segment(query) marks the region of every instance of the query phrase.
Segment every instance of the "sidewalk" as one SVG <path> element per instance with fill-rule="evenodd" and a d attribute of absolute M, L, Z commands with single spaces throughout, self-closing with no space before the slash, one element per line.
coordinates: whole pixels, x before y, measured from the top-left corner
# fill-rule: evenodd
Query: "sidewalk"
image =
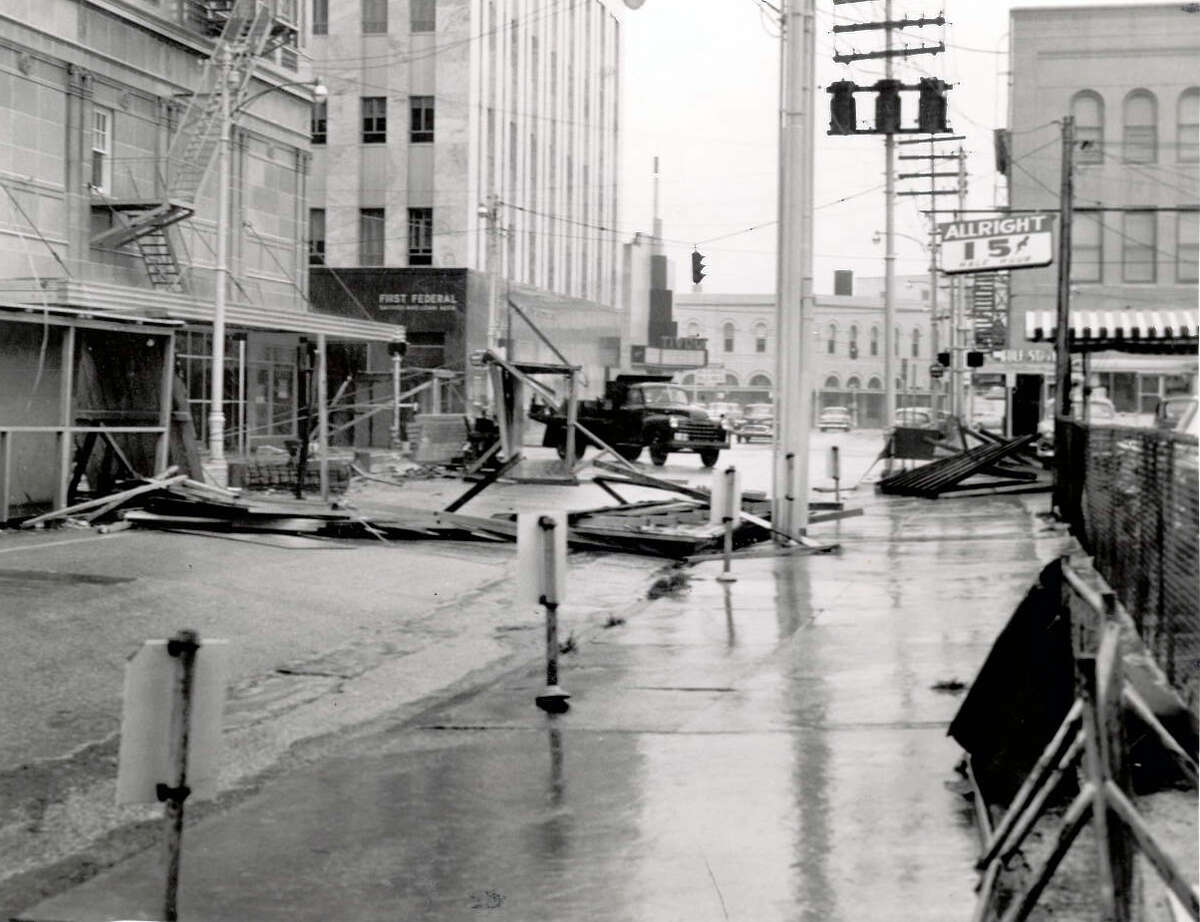
<path fill-rule="evenodd" d="M 822 528 L 816 536 L 842 541 L 839 554 L 736 561 L 732 586 L 715 583 L 718 563 L 697 567 L 690 587 L 629 612 L 624 622 L 580 636 L 579 651 L 563 658 L 561 682 L 574 696 L 569 714 L 547 719 L 531 703 L 542 681 L 540 666 L 523 667 L 479 691 L 347 742 L 337 758 L 285 776 L 240 805 L 185 831 L 180 918 L 189 920 L 385 920 L 505 919 L 960 920 L 970 913 L 977 843 L 968 805 L 948 787 L 959 752 L 944 732 L 961 699 L 933 687 L 949 680 L 969 681 L 1042 563 L 1064 546 L 1032 516 L 1045 500 L 1001 497 L 931 502 L 861 497 L 865 515 Z M 20 914 L 37 922 L 159 918 L 162 887 L 160 851 L 153 848 L 82 885 Z"/>

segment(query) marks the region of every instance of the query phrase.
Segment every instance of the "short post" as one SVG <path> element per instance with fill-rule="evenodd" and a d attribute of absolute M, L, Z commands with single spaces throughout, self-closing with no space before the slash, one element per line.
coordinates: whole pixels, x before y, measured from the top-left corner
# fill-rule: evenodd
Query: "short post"
<path fill-rule="evenodd" d="M 177 899 L 181 858 L 181 845 L 184 815 L 184 803 L 190 792 L 187 783 L 187 770 L 195 657 L 200 644 L 197 632 L 190 630 L 181 630 L 167 643 L 168 654 L 180 660 L 179 681 L 173 709 L 171 761 L 171 781 L 157 784 L 157 796 L 165 805 L 165 866 L 164 922 L 178 922 Z"/>
<path fill-rule="evenodd" d="M 829 454 L 827 460 L 827 474 L 833 479 L 835 487 L 835 501 L 840 503 L 840 458 L 839 449 L 836 445 L 830 447 Z"/>
<path fill-rule="evenodd" d="M 541 565 L 539 574 L 540 592 L 539 602 L 544 606 L 546 618 L 546 687 L 535 699 L 536 706 L 550 714 L 563 713 L 569 709 L 568 695 L 558 684 L 558 663 L 559 649 L 557 611 L 559 602 L 558 585 L 558 558 L 556 546 L 557 521 L 549 516 L 541 516 L 538 520 L 537 533 L 540 545 L 539 561 Z"/>
<path fill-rule="evenodd" d="M 724 526 L 724 553 L 722 573 L 717 576 L 717 581 L 725 583 L 735 582 L 736 578 L 731 574 L 731 556 L 733 548 L 733 535 L 735 512 L 737 505 L 736 469 L 730 465 L 724 472 L 725 488 L 723 496 L 722 522 Z M 790 465 L 792 455 L 788 454 Z"/>

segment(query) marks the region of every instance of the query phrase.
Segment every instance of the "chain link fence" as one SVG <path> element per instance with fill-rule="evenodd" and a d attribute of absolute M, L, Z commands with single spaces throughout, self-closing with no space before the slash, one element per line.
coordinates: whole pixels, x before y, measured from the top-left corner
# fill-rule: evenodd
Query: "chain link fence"
<path fill-rule="evenodd" d="M 1175 432 L 1117 427 L 1094 427 L 1072 422 L 1066 424 L 1065 446 L 1072 476 L 1060 495 L 1077 537 L 1094 558 L 1095 565 L 1133 618 L 1142 637 L 1173 686 L 1193 708 L 1200 699 L 1200 497 L 1200 468 L 1197 438 Z"/>

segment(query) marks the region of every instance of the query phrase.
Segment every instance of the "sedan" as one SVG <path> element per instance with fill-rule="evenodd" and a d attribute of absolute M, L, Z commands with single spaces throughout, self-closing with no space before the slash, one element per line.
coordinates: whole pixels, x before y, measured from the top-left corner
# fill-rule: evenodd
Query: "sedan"
<path fill-rule="evenodd" d="M 818 421 L 818 427 L 821 432 L 832 430 L 850 431 L 852 427 L 852 419 L 850 411 L 844 407 L 828 407 L 821 412 Z"/>

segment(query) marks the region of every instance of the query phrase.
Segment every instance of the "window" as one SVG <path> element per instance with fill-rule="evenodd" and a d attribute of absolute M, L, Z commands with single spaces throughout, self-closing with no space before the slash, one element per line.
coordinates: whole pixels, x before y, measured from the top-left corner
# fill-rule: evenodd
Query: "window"
<path fill-rule="evenodd" d="M 363 266 L 379 266 L 384 264 L 384 239 L 385 211 L 381 208 L 372 208 L 368 209 L 360 209 L 359 238 L 359 264 Z"/>
<path fill-rule="evenodd" d="M 883 382 L 878 376 L 873 376 L 868 380 L 867 389 L 872 390 L 883 390 Z"/>
<path fill-rule="evenodd" d="M 1200 225 L 1200 212 L 1182 212 L 1178 214 L 1177 235 L 1176 278 L 1178 282 L 1195 282 L 1200 281 Z"/>
<path fill-rule="evenodd" d="M 851 375 L 848 379 L 845 386 L 849 389 L 861 389 L 861 381 L 859 377 Z"/>
<path fill-rule="evenodd" d="M 315 35 L 324 35 L 328 34 L 328 20 L 329 0 L 313 0 L 312 7 L 312 33 Z"/>
<path fill-rule="evenodd" d="M 410 143 L 429 143 L 434 141 L 434 96 L 410 96 Z"/>
<path fill-rule="evenodd" d="M 1076 94 L 1071 100 L 1071 112 L 1075 120 L 1075 133 L 1077 144 L 1075 155 L 1075 162 L 1081 164 L 1100 163 L 1103 159 L 1104 106 L 1102 98 L 1094 91 L 1086 90 Z"/>
<path fill-rule="evenodd" d="M 410 0 L 410 31 L 415 32 L 432 32 L 436 30 L 436 0 Z"/>
<path fill-rule="evenodd" d="M 96 192 L 107 194 L 111 192 L 112 176 L 112 136 L 113 116 L 111 110 L 96 106 L 93 113 L 93 126 L 91 146 L 91 173 L 90 184 Z"/>
<path fill-rule="evenodd" d="M 1127 95 L 1124 104 L 1123 160 L 1128 163 L 1154 163 L 1157 158 L 1157 109 L 1155 97 L 1146 90 L 1136 90 Z"/>
<path fill-rule="evenodd" d="M 871 329 L 869 350 L 871 356 L 877 356 L 879 353 L 879 328 L 874 326 Z"/>
<path fill-rule="evenodd" d="M 362 143 L 386 143 L 386 97 L 361 97 L 362 125 Z"/>
<path fill-rule="evenodd" d="M 1070 274 L 1072 282 L 1102 282 L 1102 226 L 1097 216 L 1077 213 L 1073 216 L 1072 229 Z"/>
<path fill-rule="evenodd" d="M 362 28 L 362 33 L 386 33 L 388 29 L 388 19 L 387 0 L 361 0 Z"/>
<path fill-rule="evenodd" d="M 1147 211 L 1123 213 L 1122 276 L 1124 282 L 1154 282 L 1156 277 L 1156 213 Z"/>
<path fill-rule="evenodd" d="M 839 377 L 835 374 L 831 374 L 826 379 L 824 385 L 825 389 L 838 389 L 840 385 Z"/>
<path fill-rule="evenodd" d="M 699 324 L 693 320 L 687 323 L 687 338 L 699 338 L 701 334 L 701 329 Z"/>
<path fill-rule="evenodd" d="M 408 351 L 404 361 L 409 367 L 430 368 L 442 368 L 445 364 L 445 333 L 438 331 L 427 332 L 408 330 L 405 335 L 408 342 Z"/>
<path fill-rule="evenodd" d="M 311 143 L 316 145 L 325 144 L 327 139 L 327 101 L 323 100 L 313 104 L 311 111 Z"/>
<path fill-rule="evenodd" d="M 837 328 L 836 324 L 830 323 L 827 328 L 827 333 L 826 348 L 827 354 L 832 355 L 836 354 L 836 346 Z"/>
<path fill-rule="evenodd" d="M 767 349 L 767 328 L 766 324 L 761 322 L 755 325 L 754 334 L 755 332 L 755 351 L 758 353 L 766 353 Z"/>
<path fill-rule="evenodd" d="M 723 352 L 730 353 L 734 351 L 735 337 L 735 330 L 734 326 L 731 322 L 727 322 L 722 326 L 723 336 Z"/>
<path fill-rule="evenodd" d="M 410 266 L 425 266 L 432 265 L 433 208 L 409 208 L 408 213 L 408 262 Z"/>
<path fill-rule="evenodd" d="M 911 356 L 913 358 L 920 358 L 920 353 L 921 333 L 919 328 L 914 328 L 912 331 Z"/>
<path fill-rule="evenodd" d="M 849 327 L 849 340 L 848 353 L 850 358 L 854 359 L 858 358 L 858 328 L 855 324 Z"/>
<path fill-rule="evenodd" d="M 1193 87 L 1184 91 L 1179 98 L 1177 124 L 1178 160 L 1184 162 L 1200 162 L 1200 88 Z"/>
<path fill-rule="evenodd" d="M 325 261 L 326 243 L 325 239 L 326 233 L 326 216 L 325 209 L 314 208 L 309 210 L 309 237 L 308 260 L 310 265 L 324 265 Z"/>
<path fill-rule="evenodd" d="M 747 384 L 751 387 L 764 388 L 771 388 L 771 381 L 769 376 L 761 373 L 752 376 Z"/>

